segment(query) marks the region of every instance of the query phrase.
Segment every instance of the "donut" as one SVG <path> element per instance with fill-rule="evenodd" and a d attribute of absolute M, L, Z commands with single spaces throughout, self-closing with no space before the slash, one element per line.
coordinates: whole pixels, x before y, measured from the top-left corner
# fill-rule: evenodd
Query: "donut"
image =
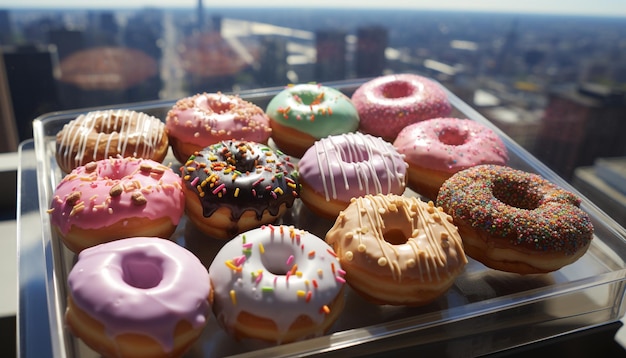
<path fill-rule="evenodd" d="M 133 236 L 154 236 L 168 238 L 176 228 L 184 212 L 184 198 L 180 177 L 168 167 L 152 160 L 136 158 L 111 158 L 88 163 L 73 170 L 63 178 L 56 187 L 48 212 L 50 216 L 51 226 L 70 250 L 77 253 L 86 248 L 105 242 Z"/>
<path fill-rule="evenodd" d="M 164 125 L 159 119 L 140 112 L 119 109 L 117 110 L 95 111 L 80 115 L 63 126 L 56 136 L 56 161 L 63 172 L 68 173 L 77 167 L 89 162 L 118 156 L 127 157 L 132 156 L 162 162 L 167 154 L 169 144 Z"/>
<path fill-rule="evenodd" d="M 170 141 L 174 155 L 180 163 L 185 163 L 190 156 L 208 146 L 224 140 L 235 139 L 266 143 L 271 134 L 269 119 L 261 108 L 235 95 L 228 95 L 219 93 L 203 93 L 178 100 L 168 112 L 165 125 L 165 129 Z"/>
<path fill-rule="evenodd" d="M 467 263 L 462 242 L 456 226 L 452 222 L 452 218 L 434 205 L 432 201 L 426 203 L 415 197 L 407 197 L 390 194 L 386 195 L 378 194 L 353 199 L 349 206 L 339 214 L 333 226 L 327 233 L 325 239 L 333 248 L 341 265 L 346 272 L 345 278 L 350 286 L 368 301 L 379 304 L 416 306 L 428 304 L 444 294 L 452 285 Z"/>
<path fill-rule="evenodd" d="M 272 98 L 266 109 L 272 129 L 272 138 L 277 147 L 292 156 L 301 157 L 308 148 L 316 141 L 327 136 L 357 131 L 359 123 L 359 117 L 356 109 L 348 97 L 336 89 L 318 84 L 299 84 L 287 87 Z"/>
<path fill-rule="evenodd" d="M 187 216 L 197 228 L 205 234 L 218 239 L 230 239 L 239 233 L 273 222 L 284 214 L 293 204 L 300 192 L 299 177 L 295 166 L 286 155 L 263 144 L 253 142 L 230 140 L 211 145 L 192 156 L 181 168 Z"/>
<path fill-rule="evenodd" d="M 240 234 L 222 247 L 209 267 L 209 273 L 214 300 L 212 308 L 219 324 L 230 334 L 237 339 L 251 338 L 262 341 L 281 344 L 318 336 L 327 332 L 339 316 L 344 306 L 344 273 L 331 248 L 320 238 L 303 230 L 288 226 L 274 226 L 268 225 Z"/>
<path fill-rule="evenodd" d="M 402 194 L 405 189 L 405 185 L 407 165 L 401 156 L 391 144 L 378 137 L 360 133 L 349 133 L 325 138 L 315 142 L 313 146 L 309 148 L 298 163 L 298 169 L 302 186 L 301 198 L 303 203 L 316 214 L 324 218 L 334 220 L 340 212 L 348 206 L 352 198 L 369 194 Z"/>
<path fill-rule="evenodd" d="M 135 237 L 101 244 L 84 250 L 78 255 L 78 259 L 68 275 L 68 294 L 65 321 L 71 333 L 100 354 L 107 357 L 181 357 L 197 339 L 206 325 L 210 310 L 210 281 L 207 269 L 191 252 L 169 240 L 152 237 Z"/>
<path fill-rule="evenodd" d="M 381 137 L 392 143 L 400 131 L 405 127 L 413 123 L 432 118 L 445 117 L 451 113 L 451 105 L 444 90 L 436 83 L 424 77 L 412 74 L 396 74 L 378 77 L 364 83 L 356 89 L 351 98 L 354 105 L 357 109 L 360 120 L 359 131 Z"/>
<path fill-rule="evenodd" d="M 468 119 L 448 118 L 436 118 L 414 123 L 404 128 L 398 135 L 393 144 L 399 153 L 403 154 L 405 161 L 409 164 L 408 186 L 419 193 L 432 200 L 436 200 L 439 189 L 445 180 L 458 171 L 480 164 L 488 164 L 505 165 L 508 161 L 508 153 L 505 145 L 496 133 L 487 127 L 479 123 Z"/>
<path fill-rule="evenodd" d="M 587 251 L 593 237 L 593 226 L 589 217 L 580 207 L 580 199 L 574 194 L 560 188 L 538 175 L 503 166 L 491 165 L 480 165 L 456 173 L 444 183 L 437 198 L 437 204 L 453 217 L 455 223 L 458 227 L 463 241 L 466 254 L 487 266 L 498 270 L 523 274 L 545 273 L 554 271 L 577 260 Z"/>

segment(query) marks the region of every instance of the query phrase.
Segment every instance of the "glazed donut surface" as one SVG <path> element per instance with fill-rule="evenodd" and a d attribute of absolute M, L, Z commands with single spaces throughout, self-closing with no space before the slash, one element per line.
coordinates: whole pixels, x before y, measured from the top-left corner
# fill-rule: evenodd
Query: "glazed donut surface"
<path fill-rule="evenodd" d="M 492 268 L 525 274 L 551 272 L 575 261 L 585 253 L 593 237 L 593 226 L 589 217 L 579 206 L 580 200 L 577 196 L 549 182 L 538 175 L 502 166 L 492 165 L 480 165 L 456 173 L 443 184 L 436 202 L 451 216 L 458 227 L 464 242 L 466 254 Z"/>
<path fill-rule="evenodd" d="M 137 357 L 141 356 L 160 357 L 181 356 L 198 337 L 206 324 L 210 309 L 210 282 L 207 270 L 197 257 L 184 248 L 168 240 L 151 237 L 135 237 L 107 243 L 83 250 L 78 256 L 78 260 L 68 275 L 69 294 L 66 321 L 72 333 L 101 354 L 108 356 Z"/>
<path fill-rule="evenodd" d="M 238 233 L 272 222 L 292 206 L 300 191 L 299 177 L 295 166 L 289 157 L 262 144 L 246 141 L 233 141 L 221 142 L 210 146 L 196 153 L 180 168 L 186 194 L 186 206 L 189 217 L 204 233 L 217 238 L 232 238 Z"/>
<path fill-rule="evenodd" d="M 214 296 L 214 312 L 220 325 L 237 338 L 254 338 L 280 344 L 321 335 L 327 331 L 341 312 L 344 304 L 343 290 L 344 284 L 343 271 L 332 250 L 322 239 L 305 231 L 289 226 L 273 226 L 269 225 L 245 232 L 226 243 L 216 256 L 209 269 Z"/>
<path fill-rule="evenodd" d="M 65 173 L 69 173 L 72 169 L 90 162 L 118 156 L 127 157 L 132 156 L 161 162 L 166 156 L 169 144 L 164 125 L 160 120 L 144 113 L 127 110 L 108 110 L 106 111 L 94 111 L 79 116 L 65 125 L 56 137 L 56 159 L 59 166 Z"/>
<path fill-rule="evenodd" d="M 401 194 L 405 191 L 407 163 L 392 145 L 378 137 L 360 133 L 348 133 L 343 135 L 330 136 L 315 142 L 313 146 L 309 148 L 298 164 L 300 179 L 303 186 L 301 195 L 304 203 L 314 211 L 323 216 L 334 219 L 341 210 L 347 207 L 352 198 L 369 194 Z"/>
<path fill-rule="evenodd" d="M 452 222 L 452 218 L 431 202 L 426 203 L 417 198 L 380 194 L 355 198 L 347 208 L 339 214 L 334 225 L 327 233 L 326 240 L 334 249 L 342 266 L 346 272 L 346 279 L 350 286 L 368 300 L 378 304 L 405 305 L 424 305 L 441 296 L 453 283 L 455 279 L 463 270 L 467 262 L 462 243 L 457 228 Z"/>
<path fill-rule="evenodd" d="M 505 165 L 508 160 L 508 152 L 505 145 L 496 133 L 482 124 L 468 119 L 448 118 L 434 118 L 412 124 L 402 129 L 393 143 L 394 147 L 403 155 L 409 166 L 409 186 L 418 192 L 434 200 L 441 185 L 453 174 L 464 169 L 481 164 L 488 164 Z"/>
<path fill-rule="evenodd" d="M 381 137 L 388 141 L 393 142 L 399 132 L 405 127 L 413 123 L 432 118 L 449 116 L 452 108 L 444 91 L 437 83 L 424 77 L 412 74 L 395 74 L 376 78 L 361 85 L 354 93 L 351 98 L 359 114 L 360 122 L 359 131 Z"/>
<path fill-rule="evenodd" d="M 85 248 L 104 242 L 132 236 L 157 236 L 167 238 L 172 234 L 179 222 L 184 210 L 184 199 L 180 177 L 169 168 L 152 160 L 132 158 L 111 158 L 89 163 L 76 168 L 62 179 L 57 186 L 49 210 L 51 225 L 69 249 L 77 253 Z"/>
<path fill-rule="evenodd" d="M 333 88 L 316 84 L 299 84 L 288 87 L 273 97 L 267 107 L 266 111 L 269 117 L 273 132 L 272 138 L 279 148 L 289 154 L 299 157 L 317 140 L 332 135 L 353 132 L 357 130 L 359 122 L 359 116 L 356 109 L 349 98 L 339 91 Z"/>
<path fill-rule="evenodd" d="M 202 93 L 179 100 L 168 113 L 165 126 L 166 130 L 171 142 L 174 154 L 182 164 L 195 152 L 218 142 L 231 139 L 252 141 L 262 143 L 266 143 L 271 134 L 269 119 L 263 110 L 254 104 L 234 95 L 228 95 L 220 93 Z"/>

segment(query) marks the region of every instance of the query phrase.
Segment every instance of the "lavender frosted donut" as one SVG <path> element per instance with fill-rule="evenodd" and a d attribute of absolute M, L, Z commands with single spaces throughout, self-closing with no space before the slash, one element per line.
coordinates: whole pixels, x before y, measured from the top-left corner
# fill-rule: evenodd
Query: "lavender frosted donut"
<path fill-rule="evenodd" d="M 72 333 L 103 356 L 131 357 L 181 356 L 197 339 L 205 326 L 210 309 L 210 281 L 207 269 L 196 256 L 186 249 L 169 240 L 151 237 L 136 237 L 106 243 L 83 250 L 79 255 L 77 262 L 68 275 L 69 294 L 66 321 Z"/>
<path fill-rule="evenodd" d="M 432 118 L 448 116 L 452 110 L 446 94 L 438 84 L 424 77 L 411 74 L 395 74 L 376 78 L 361 85 L 354 93 L 351 99 L 359 114 L 360 122 L 359 131 L 381 137 L 388 141 L 392 142 L 403 128 L 413 123 Z"/>
<path fill-rule="evenodd" d="M 508 153 L 505 145 L 497 134 L 486 126 L 472 120 L 453 118 L 436 118 L 415 123 L 404 128 L 398 135 L 393 144 L 404 157 L 409 166 L 409 173 L 408 186 L 423 195 L 434 200 L 442 184 L 456 172 L 481 164 L 490 164 L 505 165 L 508 160 Z"/>
<path fill-rule="evenodd" d="M 300 179 L 302 185 L 301 198 L 305 205 L 320 216 L 332 219 L 336 218 L 340 211 L 348 206 L 352 198 L 363 196 L 369 194 L 395 194 L 400 195 L 404 192 L 406 176 L 407 165 L 403 158 L 391 144 L 378 137 L 360 133 L 350 133 L 328 137 L 317 141 L 308 149 L 298 164 Z"/>

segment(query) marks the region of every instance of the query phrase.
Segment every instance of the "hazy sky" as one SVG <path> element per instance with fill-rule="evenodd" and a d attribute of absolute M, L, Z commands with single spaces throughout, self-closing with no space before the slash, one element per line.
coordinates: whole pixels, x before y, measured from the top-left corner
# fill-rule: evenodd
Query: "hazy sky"
<path fill-rule="evenodd" d="M 522 12 L 560 14 L 574 14 L 626 16 L 626 0 L 518 0 L 514 1 L 504 0 L 379 0 L 313 0 L 308 2 L 289 0 L 204 0 L 205 8 L 226 6 L 231 7 L 239 6 L 266 7 L 278 6 L 283 7 L 300 7 L 304 6 L 319 7 L 340 7 L 379 8 L 405 8 L 447 10 L 500 11 L 509 12 Z M 71 7 L 86 8 L 141 7 L 147 6 L 160 7 L 164 6 L 193 7 L 197 6 L 197 0 L 70 0 L 0 0 L 0 7 L 6 8 L 23 7 Z"/>

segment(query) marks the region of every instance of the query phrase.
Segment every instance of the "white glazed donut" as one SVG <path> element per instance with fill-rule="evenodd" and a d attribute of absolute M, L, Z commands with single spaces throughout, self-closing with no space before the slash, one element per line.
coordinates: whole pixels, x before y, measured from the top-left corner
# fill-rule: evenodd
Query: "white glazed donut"
<path fill-rule="evenodd" d="M 274 226 L 270 225 L 251 230 L 239 235 L 224 245 L 215 258 L 209 269 L 214 299 L 213 310 L 221 326 L 236 338 L 253 338 L 280 344 L 320 335 L 326 332 L 341 312 L 344 304 L 343 294 L 344 274 L 332 249 L 321 239 L 310 233 L 288 226 Z"/>

